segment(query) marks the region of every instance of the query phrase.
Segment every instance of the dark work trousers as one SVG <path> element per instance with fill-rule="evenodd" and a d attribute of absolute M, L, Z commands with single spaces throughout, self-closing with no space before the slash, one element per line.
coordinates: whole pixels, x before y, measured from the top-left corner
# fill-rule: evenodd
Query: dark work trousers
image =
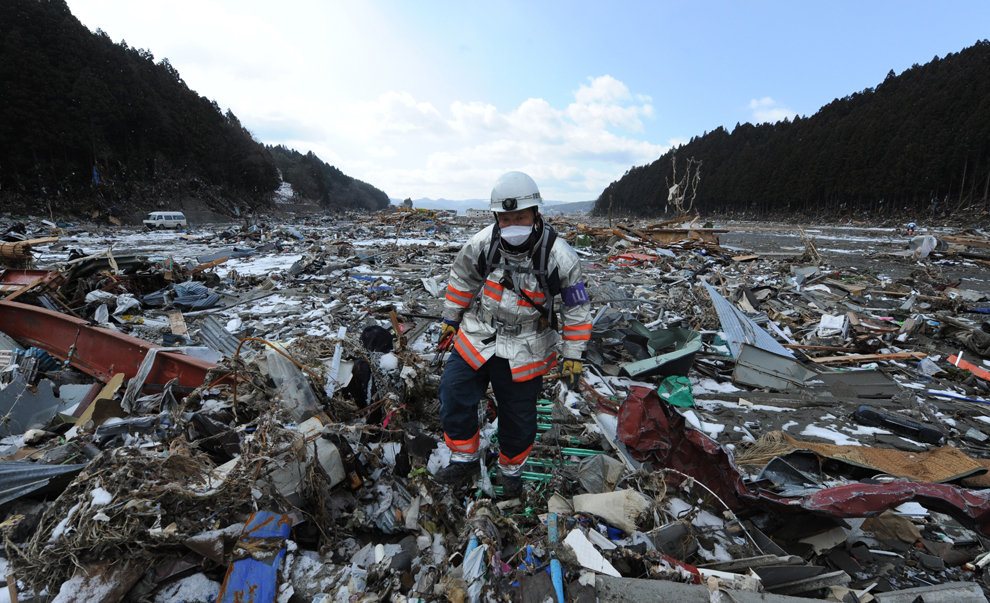
<path fill-rule="evenodd" d="M 478 371 L 474 369 L 454 350 L 450 355 L 443 373 L 440 386 L 440 420 L 449 446 L 453 443 L 464 443 L 463 452 L 472 452 L 467 442 L 474 441 L 475 451 L 479 427 L 478 405 L 491 383 L 498 406 L 498 439 L 500 451 L 500 464 L 510 466 L 521 465 L 531 449 L 535 439 L 537 418 L 536 405 L 542 386 L 542 376 L 522 382 L 513 382 L 508 360 L 493 356 Z"/>

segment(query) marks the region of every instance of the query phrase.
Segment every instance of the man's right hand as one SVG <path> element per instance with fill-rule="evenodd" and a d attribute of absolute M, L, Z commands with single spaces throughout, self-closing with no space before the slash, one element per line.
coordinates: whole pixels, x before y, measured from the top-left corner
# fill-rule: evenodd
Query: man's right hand
<path fill-rule="evenodd" d="M 441 327 L 440 345 L 445 346 L 449 344 L 456 335 L 459 328 L 459 322 L 454 322 L 443 319 Z"/>

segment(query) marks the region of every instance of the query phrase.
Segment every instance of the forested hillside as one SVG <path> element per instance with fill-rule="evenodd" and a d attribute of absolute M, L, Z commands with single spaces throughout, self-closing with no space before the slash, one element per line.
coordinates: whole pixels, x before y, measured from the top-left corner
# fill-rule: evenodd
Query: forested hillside
<path fill-rule="evenodd" d="M 984 40 L 969 48 L 895 75 L 892 70 L 880 85 L 833 101 L 810 117 L 762 125 L 737 124 L 731 133 L 721 127 L 669 152 L 650 165 L 635 167 L 605 190 L 596 203 L 595 214 L 604 215 L 612 203 L 612 213 L 655 217 L 674 212 L 668 205 L 668 186 L 672 185 L 672 162 L 676 160 L 679 180 L 690 158 L 702 161 L 693 212 L 746 214 L 751 217 L 784 215 L 897 217 L 902 215 L 935 217 L 964 210 L 985 208 L 990 180 L 990 42 Z"/>
<path fill-rule="evenodd" d="M 80 203 L 100 207 L 142 204 L 149 209 L 162 197 L 203 194 L 212 206 L 228 204 L 223 200 L 233 198 L 242 203 L 268 202 L 279 181 L 273 159 L 229 111 L 225 115 L 217 104 L 190 90 L 166 58 L 156 62 L 152 52 L 113 42 L 104 32 L 92 33 L 73 16 L 64 0 L 5 0 L 0 3 L 0 135 L 0 192 L 26 200 L 41 196 L 65 210 Z"/>
<path fill-rule="evenodd" d="M 77 212 L 117 208 L 123 212 L 166 208 L 207 209 L 232 215 L 238 209 L 270 207 L 279 182 L 278 168 L 270 150 L 254 139 L 233 113 L 190 89 L 166 58 L 156 60 L 151 51 L 113 42 L 103 31 L 91 32 L 71 14 L 65 0 L 0 0 L 0 208 L 11 211 Z M 329 206 L 372 209 L 389 204 L 386 194 L 351 178 L 313 156 L 306 156 L 313 169 L 323 174 L 314 185 L 314 197 Z M 283 155 L 300 155 L 294 151 L 283 149 Z"/>
<path fill-rule="evenodd" d="M 304 154 L 280 145 L 267 147 L 282 175 L 283 180 L 291 184 L 295 194 L 306 200 L 315 201 L 326 208 L 366 210 L 375 211 L 387 207 L 390 202 L 387 194 L 371 185 L 346 175 L 336 168 L 326 163 L 311 152 Z"/>

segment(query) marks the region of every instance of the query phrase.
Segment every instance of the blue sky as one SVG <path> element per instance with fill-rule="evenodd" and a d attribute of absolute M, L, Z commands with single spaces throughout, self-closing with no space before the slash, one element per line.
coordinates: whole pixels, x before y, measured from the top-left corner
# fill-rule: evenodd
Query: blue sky
<path fill-rule="evenodd" d="M 632 166 L 652 162 L 670 147 L 721 126 L 774 121 L 798 114 L 810 116 L 831 100 L 879 84 L 891 68 L 897 73 L 990 37 L 990 2 L 581 2 L 378 2 L 215 0 L 67 0 L 72 12 L 90 29 L 102 28 L 114 39 L 168 58 L 192 89 L 232 110 L 260 141 L 314 152 L 350 175 L 374 184 L 395 198 L 485 198 L 498 174 L 518 168 L 533 175 L 547 199 L 570 201 L 591 200 Z"/>

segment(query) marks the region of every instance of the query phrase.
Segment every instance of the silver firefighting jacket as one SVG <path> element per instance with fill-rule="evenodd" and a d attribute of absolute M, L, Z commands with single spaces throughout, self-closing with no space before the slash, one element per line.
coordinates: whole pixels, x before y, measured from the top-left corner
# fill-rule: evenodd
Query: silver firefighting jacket
<path fill-rule="evenodd" d="M 501 258 L 485 279 L 482 269 L 490 249 L 494 225 L 490 225 L 473 236 L 458 253 L 451 270 L 442 318 L 450 322 L 461 322 L 454 347 L 461 357 L 477 370 L 494 355 L 508 360 L 514 381 L 525 381 L 547 373 L 558 364 L 554 347 L 561 337 L 522 294 L 518 294 L 514 288 L 518 288 L 534 302 L 554 312 L 554 299 L 547 300 L 535 271 L 533 259 L 526 253 L 512 254 L 500 249 Z M 564 240 L 557 238 L 553 242 L 547 263 L 548 281 L 556 270 L 561 299 L 562 354 L 564 358 L 580 359 L 590 337 L 592 326 L 587 294 L 584 287 L 581 265 L 577 254 Z M 548 225 L 544 224 L 543 237 L 547 236 Z M 506 272 L 511 272 L 511 279 L 506 278 Z"/>

